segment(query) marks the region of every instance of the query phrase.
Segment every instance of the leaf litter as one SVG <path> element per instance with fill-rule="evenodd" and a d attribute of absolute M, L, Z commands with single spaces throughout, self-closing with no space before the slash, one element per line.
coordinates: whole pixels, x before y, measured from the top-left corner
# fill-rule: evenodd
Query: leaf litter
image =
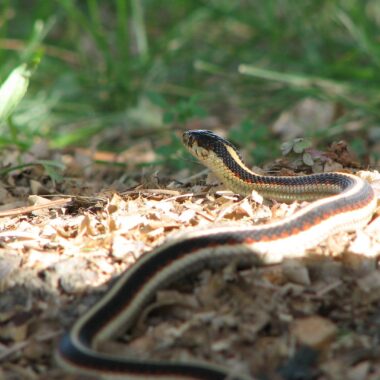
<path fill-rule="evenodd" d="M 188 170 L 167 176 L 171 179 L 158 188 L 155 173 L 132 176 L 124 184 L 118 181 L 125 169 L 105 170 L 95 166 L 89 171 L 89 160 L 82 158 L 63 182 L 53 183 L 42 166 L 33 166 L 8 173 L 0 182 L 0 192 L 2 207 L 0 225 L 0 379 L 64 379 L 69 378 L 55 365 L 52 353 L 62 332 L 107 290 L 107 286 L 142 255 L 178 233 L 193 228 L 207 228 L 213 225 L 247 225 L 267 223 L 290 215 L 303 206 L 296 202 L 288 205 L 264 200 L 256 193 L 244 198 L 204 181 L 204 176 L 191 176 Z M 235 373 L 249 374 L 253 379 L 285 380 L 294 378 L 326 380 L 343 379 L 380 379 L 380 274 L 378 267 L 380 248 L 380 218 L 377 213 L 369 225 L 356 233 L 342 233 L 331 237 L 314 249 L 302 260 L 285 260 L 283 264 L 238 270 L 234 261 L 221 270 L 206 269 L 157 292 L 156 299 L 145 308 L 133 329 L 115 341 L 105 342 L 101 349 L 109 353 L 164 360 L 204 360 L 223 365 Z M 319 169 L 335 167 L 337 157 L 344 157 L 346 167 L 349 160 L 342 152 L 342 144 L 336 144 L 336 157 L 331 152 L 313 155 L 313 163 L 323 156 Z M 279 161 L 270 169 L 293 174 L 295 163 Z M 380 175 L 375 172 L 364 172 L 379 194 Z M 73 155 L 66 153 L 64 161 L 74 168 Z"/>

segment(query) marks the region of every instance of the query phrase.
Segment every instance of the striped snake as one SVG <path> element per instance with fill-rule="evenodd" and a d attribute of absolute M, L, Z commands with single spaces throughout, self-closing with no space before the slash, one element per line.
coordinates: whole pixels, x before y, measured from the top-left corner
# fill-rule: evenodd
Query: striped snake
<path fill-rule="evenodd" d="M 299 256 L 334 232 L 354 230 L 366 224 L 374 213 L 376 201 L 373 189 L 367 182 L 351 174 L 327 173 L 293 177 L 261 176 L 248 169 L 238 152 L 231 143 L 209 131 L 198 130 L 184 132 L 183 141 L 188 150 L 219 177 L 227 187 L 241 194 L 248 194 L 255 189 L 267 198 L 288 202 L 295 200 L 316 200 L 287 219 L 263 226 L 241 227 L 222 226 L 200 231 L 196 230 L 184 233 L 144 255 L 130 268 L 123 273 L 111 289 L 81 317 L 74 324 L 70 331 L 61 338 L 56 355 L 59 365 L 72 372 L 100 375 L 103 379 L 120 379 L 141 380 L 145 379 L 218 380 L 235 380 L 250 379 L 248 375 L 232 373 L 223 367 L 203 362 L 174 362 L 150 361 L 133 358 L 116 356 L 98 352 L 97 347 L 100 343 L 131 328 L 144 307 L 153 297 L 156 290 L 191 272 L 199 270 L 207 265 L 222 266 L 237 257 L 242 264 L 271 264 L 281 262 L 284 258 Z"/>

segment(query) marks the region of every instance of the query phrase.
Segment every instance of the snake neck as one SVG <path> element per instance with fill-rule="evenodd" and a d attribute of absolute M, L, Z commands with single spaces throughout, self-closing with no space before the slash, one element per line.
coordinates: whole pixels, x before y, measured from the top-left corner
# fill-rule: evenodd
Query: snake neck
<path fill-rule="evenodd" d="M 206 164 L 228 189 L 243 195 L 248 195 L 255 191 L 260 193 L 264 198 L 290 203 L 295 200 L 304 201 L 311 201 L 340 193 L 350 188 L 355 181 L 353 176 L 347 174 L 337 173 L 325 173 L 300 176 L 267 176 L 256 173 L 249 169 L 240 156 L 231 146 L 223 146 L 221 152 L 216 152 L 216 155 L 206 163 Z"/>

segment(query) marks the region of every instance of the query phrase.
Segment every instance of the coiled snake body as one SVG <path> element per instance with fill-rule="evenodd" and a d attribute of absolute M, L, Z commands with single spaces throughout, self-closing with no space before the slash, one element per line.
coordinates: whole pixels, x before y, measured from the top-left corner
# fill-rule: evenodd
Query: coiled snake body
<path fill-rule="evenodd" d="M 96 346 L 101 342 L 115 336 L 132 327 L 142 309 L 158 289 L 186 274 L 200 269 L 206 265 L 219 266 L 237 258 L 243 263 L 271 264 L 281 262 L 284 258 L 302 255 L 305 250 L 314 246 L 333 232 L 354 230 L 368 223 L 376 207 L 376 201 L 372 187 L 365 181 L 351 174 L 329 173 L 292 177 L 261 176 L 249 170 L 243 162 L 237 150 L 229 142 L 209 131 L 199 130 L 184 132 L 183 141 L 190 152 L 213 171 L 229 188 L 243 194 L 256 190 L 265 197 L 288 202 L 294 200 L 317 200 L 285 220 L 263 226 L 245 227 L 215 227 L 205 230 L 190 231 L 168 241 L 151 252 L 145 254 L 129 269 L 124 273 L 110 290 L 74 324 L 70 331 L 62 337 L 56 355 L 60 365 L 68 370 L 85 374 L 97 374 L 106 379 L 149 379 L 218 380 L 227 379 L 232 380 L 250 379 L 245 375 L 236 375 L 221 367 L 203 362 L 193 362 L 189 363 L 148 361 L 109 355 L 96 351 Z"/>

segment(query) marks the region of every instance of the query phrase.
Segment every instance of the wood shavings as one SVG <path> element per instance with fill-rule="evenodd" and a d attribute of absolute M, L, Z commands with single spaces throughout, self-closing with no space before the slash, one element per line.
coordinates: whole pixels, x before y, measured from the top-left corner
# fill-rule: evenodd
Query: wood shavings
<path fill-rule="evenodd" d="M 311 282 L 307 268 L 299 262 L 294 260 L 286 260 L 283 265 L 283 272 L 286 278 L 289 280 L 298 284 L 305 285 L 305 286 L 310 285 Z"/>
<path fill-rule="evenodd" d="M 253 378 L 265 373 L 269 379 L 279 379 L 300 369 L 309 374 L 325 373 L 335 380 L 347 378 L 350 372 L 364 378 L 380 372 L 380 367 L 375 355 L 377 345 L 379 292 L 378 270 L 380 218 L 376 218 L 362 231 L 337 236 L 317 247 L 307 259 L 290 261 L 272 267 L 238 269 L 235 262 L 218 271 L 204 270 L 159 292 L 156 299 L 144 309 L 139 322 L 121 341 L 105 343 L 106 352 L 117 354 L 124 352 L 144 358 L 172 360 L 208 360 L 228 367 L 239 373 L 247 373 Z M 0 243 L 0 324 L 4 335 L 0 334 L 0 376 L 36 379 L 41 377 L 63 379 L 65 375 L 54 367 L 51 357 L 57 336 L 107 288 L 106 284 L 134 263 L 138 257 L 177 233 L 194 227 L 204 229 L 217 225 L 248 225 L 271 222 L 292 215 L 304 205 L 296 202 L 289 205 L 264 201 L 254 194 L 245 197 L 206 186 L 195 185 L 182 190 L 176 181 L 170 180 L 171 188 L 159 189 L 160 182 L 151 174 L 144 174 L 144 181 L 155 184 L 150 188 L 141 187 L 139 176 L 130 179 L 131 189 L 118 194 L 113 187 L 94 196 L 95 186 L 68 181 L 63 186 L 73 191 L 70 198 L 56 203 L 46 196 L 34 198 L 36 204 L 47 205 L 41 213 L 31 209 L 11 214 L 1 219 Z M 18 194 L 30 195 L 30 180 L 13 178 Z M 15 202 L 19 197 L 10 194 L 0 183 L 0 195 Z M 79 165 L 76 169 L 82 176 L 90 173 Z M 358 360 L 355 355 L 358 349 L 365 358 Z M 351 338 L 342 340 L 340 330 Z M 20 325 L 10 322 L 20 316 Z M 38 177 L 33 190 L 40 188 Z M 187 171 L 180 175 L 191 180 Z"/>
<path fill-rule="evenodd" d="M 296 320 L 293 325 L 293 329 L 292 330 L 296 338 L 300 343 L 304 344 L 313 348 L 320 348 L 329 343 L 333 340 L 337 332 L 337 328 L 334 323 L 327 319 L 316 316 L 312 316 L 310 317 Z"/>

